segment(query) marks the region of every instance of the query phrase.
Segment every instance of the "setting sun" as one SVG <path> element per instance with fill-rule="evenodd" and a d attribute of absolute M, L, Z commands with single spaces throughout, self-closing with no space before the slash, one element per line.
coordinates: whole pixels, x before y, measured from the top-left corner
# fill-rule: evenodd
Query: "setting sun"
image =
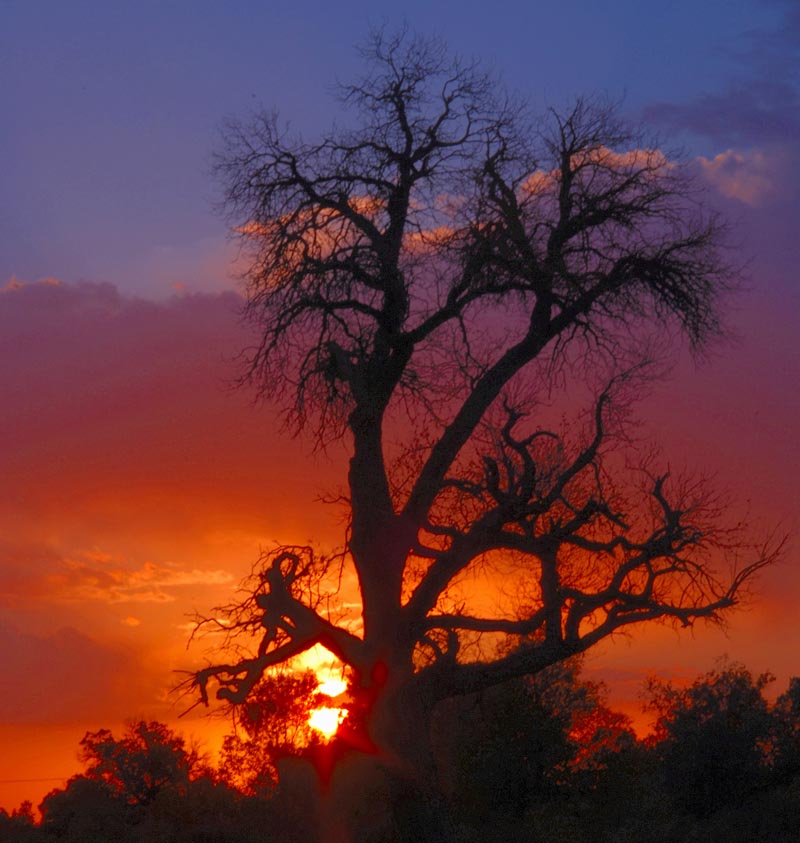
<path fill-rule="evenodd" d="M 311 711 L 308 721 L 310 726 L 322 734 L 327 738 L 331 738 L 336 732 L 345 715 L 345 711 L 341 708 L 321 707 Z"/>
<path fill-rule="evenodd" d="M 346 709 L 332 706 L 322 706 L 311 711 L 308 720 L 309 725 L 328 739 L 334 736 L 346 713 Z M 347 681 L 341 676 L 332 675 L 332 667 L 319 665 L 316 670 L 318 681 L 317 692 L 333 700 L 346 692 L 347 688 Z"/>
<path fill-rule="evenodd" d="M 331 697 L 336 697 L 345 692 L 347 688 L 347 683 L 344 679 L 338 678 L 330 678 L 324 681 L 321 681 L 317 689 L 319 693 Z"/>

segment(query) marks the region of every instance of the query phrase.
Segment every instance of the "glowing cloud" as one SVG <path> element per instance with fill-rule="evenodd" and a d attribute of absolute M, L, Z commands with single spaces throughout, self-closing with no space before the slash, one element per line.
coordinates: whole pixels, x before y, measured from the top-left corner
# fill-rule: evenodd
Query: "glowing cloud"
<path fill-rule="evenodd" d="M 698 160 L 706 179 L 722 194 L 751 206 L 758 206 L 775 194 L 777 190 L 776 179 L 777 175 L 775 162 L 758 149 L 745 153 L 729 149 L 709 159 L 701 156 Z"/>
<path fill-rule="evenodd" d="M 98 600 L 111 603 L 128 602 L 151 603 L 175 602 L 175 597 L 171 590 L 179 587 L 199 585 L 217 586 L 230 584 L 234 578 L 229 572 L 220 570 L 183 570 L 148 562 L 138 568 L 112 567 L 107 564 L 97 564 L 91 559 L 65 559 L 58 570 L 50 573 L 46 577 L 55 600 Z"/>

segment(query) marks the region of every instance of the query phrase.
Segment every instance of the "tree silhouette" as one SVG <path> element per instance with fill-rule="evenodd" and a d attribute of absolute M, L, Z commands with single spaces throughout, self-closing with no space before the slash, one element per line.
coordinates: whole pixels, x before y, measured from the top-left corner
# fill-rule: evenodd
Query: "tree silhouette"
<path fill-rule="evenodd" d="M 339 90 L 347 121 L 314 143 L 292 136 L 272 114 L 229 125 L 217 169 L 226 186 L 226 208 L 249 257 L 247 315 L 261 330 L 246 376 L 265 396 L 284 400 L 289 424 L 309 432 L 320 446 L 341 438 L 351 451 L 344 504 L 349 520 L 341 553 L 325 555 L 305 546 L 280 547 L 260 558 L 241 600 L 216 610 L 208 622 L 225 633 L 229 655 L 194 674 L 194 685 L 207 703 L 210 684 L 223 702 L 244 703 L 266 671 L 321 643 L 352 669 L 355 688 L 370 702 L 369 727 L 377 747 L 420 780 L 434 779 L 428 724 L 438 702 L 542 671 L 630 625 L 659 619 L 683 625 L 719 619 L 776 551 L 765 547 L 745 556 L 740 536 L 719 525 L 719 508 L 705 488 L 625 453 L 632 434 L 624 410 L 654 372 L 652 344 L 682 331 L 695 349 L 719 333 L 719 299 L 732 277 L 721 256 L 721 225 L 703 209 L 682 167 L 622 123 L 608 106 L 587 100 L 537 121 L 475 65 L 451 58 L 440 42 L 378 33 L 366 45 L 364 78 Z M 361 628 L 338 610 L 334 588 L 346 568 L 358 579 Z"/>
<path fill-rule="evenodd" d="M 103 784 L 110 793 L 131 805 L 148 805 L 165 787 L 185 791 L 191 774 L 197 771 L 199 764 L 198 752 L 186 748 L 185 740 L 162 723 L 139 721 L 130 724 L 122 738 L 117 740 L 110 730 L 102 729 L 96 732 L 88 732 L 80 742 L 82 759 L 86 764 L 85 778 Z"/>
<path fill-rule="evenodd" d="M 55 838 L 70 841 L 88 841 L 92 843 L 101 843 L 110 839 L 128 842 L 136 839 L 130 823 L 133 810 L 138 814 L 145 808 L 128 805 L 101 780 L 77 775 L 69 780 L 65 789 L 52 791 L 44 799 L 40 807 L 42 818 L 41 828 L 48 835 L 45 839 Z"/>
<path fill-rule="evenodd" d="M 275 840 L 289 840 L 276 825 L 274 812 L 270 812 L 262 800 L 244 801 L 239 793 L 219 781 L 202 757 L 166 725 L 158 722 L 136 721 L 130 723 L 122 737 L 117 738 L 107 729 L 86 733 L 80 744 L 80 754 L 87 767 L 84 774 L 72 777 L 63 790 L 53 790 L 41 803 L 41 836 L 32 839 L 73 841 L 81 843 L 106 843 L 110 840 L 134 843 L 167 840 L 177 843 L 203 840 L 249 842 L 263 839 L 263 827 L 272 826 Z M 9 836 L 10 840 L 24 840 L 29 838 Z"/>
<path fill-rule="evenodd" d="M 225 737 L 220 758 L 220 776 L 225 783 L 248 795 L 263 796 L 271 794 L 278 782 L 277 763 L 281 758 L 297 754 L 315 741 L 314 731 L 309 724 L 310 711 L 319 703 L 318 680 L 311 671 L 304 674 L 285 674 L 263 677 L 252 691 L 247 702 L 234 711 L 235 732 Z"/>
<path fill-rule="evenodd" d="M 771 723 L 770 713 L 762 692 L 773 677 L 768 673 L 755 678 L 741 665 L 733 664 L 710 672 L 685 689 L 676 688 L 670 683 L 651 682 L 649 688 L 651 708 L 659 714 L 655 735 L 656 750 L 667 791 L 679 807 L 698 816 L 708 816 L 725 804 L 737 804 L 765 783 Z"/>
<path fill-rule="evenodd" d="M 502 817 L 520 822 L 533 804 L 564 798 L 570 790 L 579 791 L 594 783 L 612 755 L 636 743 L 627 718 L 608 709 L 603 701 L 603 688 L 579 678 L 580 657 L 553 665 L 532 677 L 522 677 L 465 697 L 446 701 L 437 709 L 433 730 L 435 750 L 445 789 L 462 820 L 487 822 Z"/>
<path fill-rule="evenodd" d="M 18 808 L 13 810 L 10 816 L 4 809 L 0 808 L 0 840 L 12 843 L 34 843 L 41 838 L 37 827 L 36 829 L 32 803 L 25 799 Z"/>
<path fill-rule="evenodd" d="M 773 723 L 772 754 L 772 762 L 779 780 L 790 781 L 800 776 L 800 677 L 792 677 L 787 690 L 778 697 L 772 710 Z"/>

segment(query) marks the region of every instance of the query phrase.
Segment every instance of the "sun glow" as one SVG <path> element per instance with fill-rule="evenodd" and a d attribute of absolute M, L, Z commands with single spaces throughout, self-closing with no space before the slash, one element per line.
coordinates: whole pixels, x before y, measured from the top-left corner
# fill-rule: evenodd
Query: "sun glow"
<path fill-rule="evenodd" d="M 317 689 L 319 693 L 333 698 L 338 696 L 346 691 L 347 687 L 347 682 L 341 678 L 332 677 L 320 682 L 320 683 Z"/>
<path fill-rule="evenodd" d="M 298 668 L 313 671 L 318 681 L 316 693 L 330 700 L 318 700 L 329 705 L 323 704 L 309 712 L 308 724 L 326 739 L 331 739 L 346 716 L 347 708 L 339 707 L 345 702 L 348 685 L 345 666 L 322 645 L 317 645 L 304 653 L 299 662 Z"/>
<path fill-rule="evenodd" d="M 310 726 L 321 733 L 327 738 L 331 738 L 336 732 L 345 715 L 345 711 L 341 708 L 321 707 L 311 711 L 308 722 Z"/>

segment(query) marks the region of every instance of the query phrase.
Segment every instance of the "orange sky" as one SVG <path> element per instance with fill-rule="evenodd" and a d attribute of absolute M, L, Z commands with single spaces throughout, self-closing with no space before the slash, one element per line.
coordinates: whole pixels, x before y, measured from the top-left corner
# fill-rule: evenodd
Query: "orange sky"
<path fill-rule="evenodd" d="M 35 802 L 79 768 L 76 746 L 86 729 L 118 728 L 126 717 L 156 718 L 217 742 L 225 726 L 197 719 L 197 711 L 178 724 L 177 716 L 186 704 L 168 695 L 178 669 L 193 665 L 203 647 L 186 651 L 188 613 L 227 600 L 262 548 L 274 541 L 337 542 L 337 513 L 315 499 L 344 481 L 344 452 L 313 455 L 305 443 L 277 433 L 279 419 L 268 405 L 253 407 L 251 394 L 227 388 L 237 369 L 232 358 L 248 337 L 235 312 L 241 301 L 231 292 L 184 295 L 156 302 L 127 298 L 109 284 L 12 283 L 0 293 L 0 443 L 0 651 L 4 655 L 0 689 L 0 805 L 10 809 L 27 797 Z M 800 413 L 798 363 L 791 311 L 763 292 L 740 299 L 740 341 L 698 368 L 687 360 L 641 407 L 648 427 L 676 468 L 705 466 L 737 503 L 730 512 L 748 511 L 756 533 L 781 520 L 786 530 L 798 525 L 794 477 L 800 463 L 795 425 Z M 800 588 L 796 552 L 791 548 L 783 566 L 763 578 L 761 599 L 748 612 L 734 615 L 728 638 L 713 629 L 680 634 L 653 628 L 601 647 L 588 663 L 589 676 L 610 681 L 613 703 L 635 714 L 642 679 L 650 672 L 691 677 L 710 668 L 723 652 L 757 670 L 773 669 L 782 687 L 799 668 L 800 637 L 795 620 Z"/>

